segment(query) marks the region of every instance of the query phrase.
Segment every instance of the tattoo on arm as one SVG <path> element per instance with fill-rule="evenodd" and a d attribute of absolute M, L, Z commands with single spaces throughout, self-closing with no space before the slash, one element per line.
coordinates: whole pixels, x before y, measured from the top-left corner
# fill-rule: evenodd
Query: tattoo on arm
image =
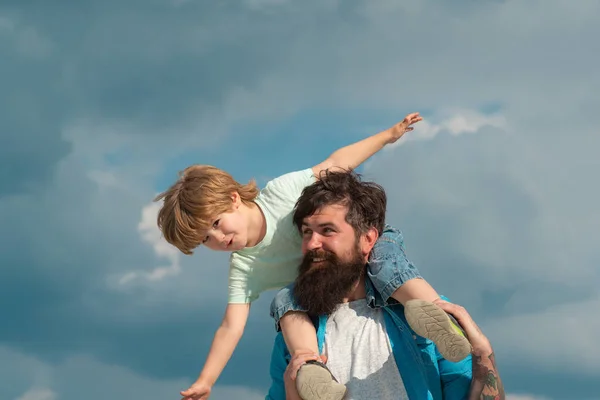
<path fill-rule="evenodd" d="M 503 385 L 497 370 L 494 353 L 492 352 L 488 357 L 484 357 L 473 354 L 472 358 L 473 378 L 470 391 L 469 400 L 505 400 L 505 395 Z"/>

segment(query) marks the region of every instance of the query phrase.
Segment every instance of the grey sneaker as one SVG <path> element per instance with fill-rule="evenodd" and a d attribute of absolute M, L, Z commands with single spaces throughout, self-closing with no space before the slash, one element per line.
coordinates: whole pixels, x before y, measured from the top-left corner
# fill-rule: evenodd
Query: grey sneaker
<path fill-rule="evenodd" d="M 339 383 L 323 363 L 316 361 L 309 361 L 299 369 L 296 379 L 296 386 L 300 397 L 304 400 L 342 400 L 347 390 L 345 385 Z"/>
<path fill-rule="evenodd" d="M 416 334 L 431 340 L 435 343 L 441 355 L 446 359 L 452 362 L 457 362 L 467 357 L 471 352 L 472 348 L 463 330 L 455 319 L 438 306 L 430 302 L 422 300 L 409 300 L 405 306 L 405 316 L 408 323 Z"/>

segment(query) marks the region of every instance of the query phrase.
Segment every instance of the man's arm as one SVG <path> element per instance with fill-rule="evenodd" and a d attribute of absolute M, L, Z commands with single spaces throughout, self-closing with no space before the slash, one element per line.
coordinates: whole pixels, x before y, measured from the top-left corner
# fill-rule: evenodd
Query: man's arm
<path fill-rule="evenodd" d="M 388 144 L 394 143 L 402 137 L 405 133 L 414 129 L 411 125 L 422 120 L 419 113 L 413 113 L 406 116 L 403 121 L 390 128 L 369 137 L 360 141 L 339 149 L 333 153 L 325 160 L 312 168 L 315 176 L 319 178 L 321 172 L 328 169 L 340 168 L 341 169 L 353 169 L 357 167 Z"/>
<path fill-rule="evenodd" d="M 481 399 L 484 400 L 503 400 L 505 397 L 503 385 L 498 373 L 494 354 L 491 345 L 487 352 L 478 352 L 479 354 L 473 353 L 472 357 L 473 373 L 473 378 L 469 395 L 469 400 Z"/>
<path fill-rule="evenodd" d="M 499 375 L 492 346 L 488 340 L 464 308 L 440 299 L 433 302 L 448 313 L 455 317 L 458 322 L 464 330 L 472 346 L 472 378 L 468 396 L 468 400 L 505 400 L 505 394 L 503 384 Z"/>

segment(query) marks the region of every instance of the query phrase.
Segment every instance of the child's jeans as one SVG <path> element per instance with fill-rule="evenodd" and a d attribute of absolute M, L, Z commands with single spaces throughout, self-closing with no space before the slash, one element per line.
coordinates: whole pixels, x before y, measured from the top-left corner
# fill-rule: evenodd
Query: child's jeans
<path fill-rule="evenodd" d="M 386 305 L 390 299 L 392 294 L 407 281 L 421 276 L 417 269 L 407 258 L 405 253 L 402 233 L 396 228 L 386 225 L 383 233 L 374 246 L 369 257 L 367 276 Z M 280 330 L 280 319 L 289 311 L 306 311 L 296 303 L 293 293 L 294 282 L 279 291 L 273 299 L 270 312 L 275 321 L 276 331 Z M 392 299 L 391 304 L 396 301 Z"/>

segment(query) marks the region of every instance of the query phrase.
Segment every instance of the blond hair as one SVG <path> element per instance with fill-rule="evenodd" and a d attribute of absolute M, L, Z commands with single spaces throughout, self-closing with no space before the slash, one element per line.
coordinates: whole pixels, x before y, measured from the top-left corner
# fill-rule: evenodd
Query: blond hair
<path fill-rule="evenodd" d="M 208 230 L 218 215 L 232 210 L 232 196 L 234 192 L 239 193 L 242 201 L 247 205 L 253 202 L 259 191 L 254 180 L 244 185 L 240 184 L 228 173 L 218 168 L 207 165 L 193 165 L 179 173 L 179 179 L 167 190 L 156 197 L 154 201 L 164 200 L 163 205 L 159 212 L 157 220 L 158 226 L 166 240 L 187 255 L 193 254 L 192 250 L 202 243 Z"/>

